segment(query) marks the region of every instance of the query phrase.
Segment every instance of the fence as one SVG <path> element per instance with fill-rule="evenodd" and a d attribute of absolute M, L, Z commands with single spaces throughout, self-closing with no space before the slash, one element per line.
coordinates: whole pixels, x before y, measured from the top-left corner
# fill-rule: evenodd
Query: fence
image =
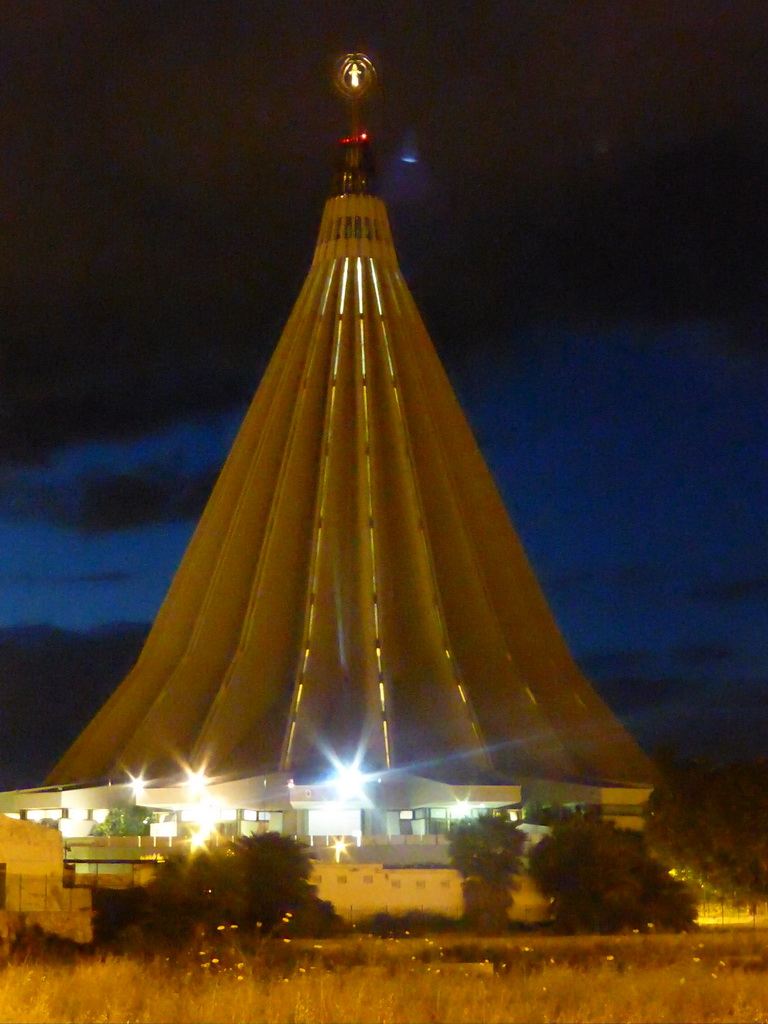
<path fill-rule="evenodd" d="M 90 895 L 64 886 L 59 875 L 31 875 L 6 873 L 4 889 L 0 889 L 0 910 L 16 913 L 57 912 L 72 913 L 80 911 L 90 905 Z"/>
<path fill-rule="evenodd" d="M 742 902 L 731 901 L 723 899 L 705 902 L 699 905 L 697 920 L 700 925 L 728 927 L 756 927 L 764 928 L 768 927 L 768 902 L 763 901 L 753 904 Z"/>
<path fill-rule="evenodd" d="M 64 870 L 64 884 L 68 889 L 77 888 L 127 888 L 146 885 L 154 876 L 157 860 L 148 860 L 118 859 L 111 859 L 65 861 Z"/>

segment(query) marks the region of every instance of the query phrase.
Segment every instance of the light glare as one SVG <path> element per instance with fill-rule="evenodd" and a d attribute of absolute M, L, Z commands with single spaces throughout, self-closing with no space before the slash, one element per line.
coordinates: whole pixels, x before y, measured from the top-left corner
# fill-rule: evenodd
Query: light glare
<path fill-rule="evenodd" d="M 348 766 L 339 765 L 334 782 L 338 800 L 342 802 L 362 798 L 364 794 L 362 788 L 366 778 L 360 771 L 357 764 L 353 764 Z"/>
<path fill-rule="evenodd" d="M 203 792 L 209 780 L 202 769 L 196 772 L 187 769 L 187 785 L 190 790 L 191 794 L 195 795 L 199 797 Z"/>
<path fill-rule="evenodd" d="M 135 801 L 138 801 L 143 795 L 146 787 L 142 775 L 136 777 L 130 776 L 130 784 Z"/>

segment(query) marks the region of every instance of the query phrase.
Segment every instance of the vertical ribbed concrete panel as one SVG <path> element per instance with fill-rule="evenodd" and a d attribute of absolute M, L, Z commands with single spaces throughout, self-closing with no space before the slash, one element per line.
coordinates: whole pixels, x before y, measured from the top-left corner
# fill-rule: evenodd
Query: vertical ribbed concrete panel
<path fill-rule="evenodd" d="M 187 766 L 214 774 L 285 770 L 307 778 L 326 774 L 333 760 L 357 759 L 370 770 L 404 767 L 450 779 L 496 770 L 505 776 L 645 783 L 650 773 L 645 757 L 577 669 L 564 643 L 401 275 L 383 202 L 369 195 L 351 193 L 328 200 L 308 277 L 136 666 L 54 769 L 49 783 L 96 781 L 126 770 L 157 776 Z"/>

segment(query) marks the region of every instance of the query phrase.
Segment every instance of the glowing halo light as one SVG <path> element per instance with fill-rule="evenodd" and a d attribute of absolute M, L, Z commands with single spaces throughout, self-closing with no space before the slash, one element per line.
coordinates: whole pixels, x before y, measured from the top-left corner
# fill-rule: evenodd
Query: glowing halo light
<path fill-rule="evenodd" d="M 209 836 L 204 829 L 199 829 L 190 836 L 190 849 L 194 851 L 204 848 Z"/>
<path fill-rule="evenodd" d="M 216 831 L 216 825 L 220 815 L 220 808 L 211 804 L 201 804 L 195 813 L 197 827 L 190 836 L 190 849 L 194 850 L 205 846 L 206 842 L 211 839 Z"/>
<path fill-rule="evenodd" d="M 338 62 L 334 78 L 336 86 L 343 95 L 350 99 L 359 99 L 369 92 L 376 80 L 376 72 L 370 60 L 364 53 L 352 53 L 346 55 Z"/>
<path fill-rule="evenodd" d="M 334 842 L 333 847 L 335 854 L 335 858 L 336 864 L 340 862 L 341 855 L 346 852 L 348 844 L 342 839 L 340 838 Z"/>
<path fill-rule="evenodd" d="M 457 801 L 450 809 L 450 815 L 452 818 L 463 819 L 470 816 L 470 805 L 468 801 L 464 800 L 465 801 Z"/>
<path fill-rule="evenodd" d="M 339 763 L 336 767 L 336 774 L 333 780 L 333 784 L 336 790 L 337 798 L 340 802 L 344 802 L 364 798 L 363 785 L 367 778 L 359 769 L 357 763 L 346 766 Z"/>
<path fill-rule="evenodd" d="M 140 800 L 144 793 L 146 787 L 143 777 L 140 775 L 135 777 L 129 775 L 130 783 L 134 798 L 136 801 Z"/>
<path fill-rule="evenodd" d="M 193 796 L 200 797 L 204 791 L 208 781 L 204 771 L 202 769 L 196 772 L 192 771 L 191 769 L 187 769 L 187 786 Z"/>

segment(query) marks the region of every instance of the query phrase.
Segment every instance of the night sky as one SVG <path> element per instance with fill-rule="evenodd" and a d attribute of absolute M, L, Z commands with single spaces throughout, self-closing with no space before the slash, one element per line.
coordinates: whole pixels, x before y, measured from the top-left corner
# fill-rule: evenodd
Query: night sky
<path fill-rule="evenodd" d="M 378 190 L 388 205 L 403 270 L 575 657 L 647 751 L 669 742 L 682 754 L 729 760 L 768 755 L 768 424 L 768 5 L 758 2 L 583 0 L 390 0 L 386 3 L 130 0 L 17 0 L 0 7 L 0 786 L 36 784 L 132 665 L 308 269 L 330 176 L 333 142 L 346 128 L 345 114 L 328 81 L 336 58 L 351 50 L 365 50 L 380 69 L 380 89 L 368 119 L 379 159 Z"/>

